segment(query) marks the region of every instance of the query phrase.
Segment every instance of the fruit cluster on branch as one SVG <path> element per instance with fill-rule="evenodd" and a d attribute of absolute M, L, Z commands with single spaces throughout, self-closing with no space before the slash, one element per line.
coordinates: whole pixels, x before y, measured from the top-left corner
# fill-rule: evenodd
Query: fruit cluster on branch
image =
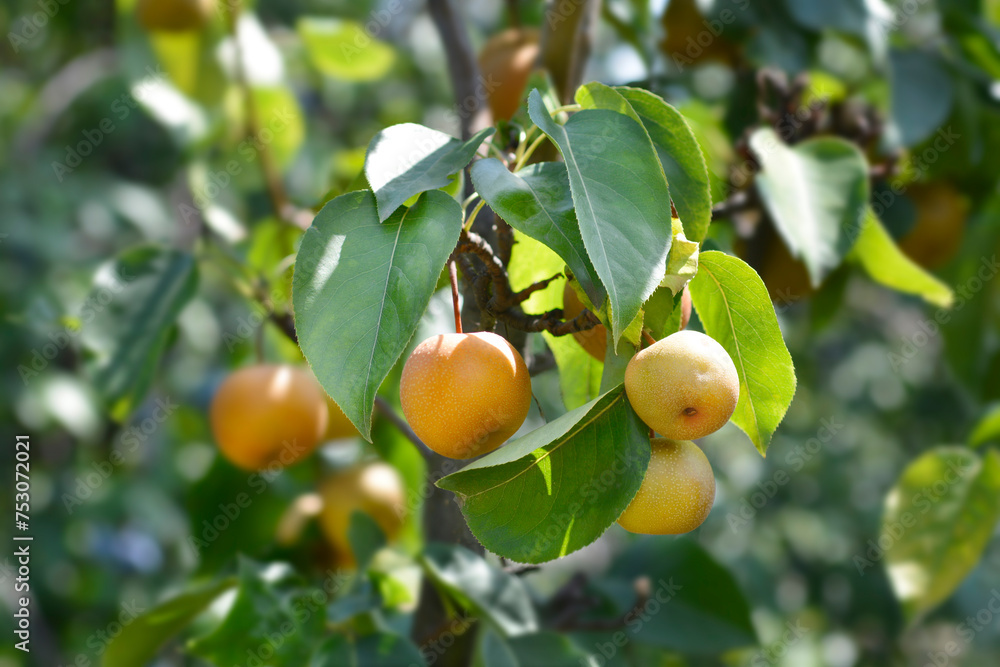
<path fill-rule="evenodd" d="M 534 293 L 546 287 L 562 275 L 558 274 L 515 292 L 511 286 L 505 263 L 484 238 L 473 232 L 463 231 L 455 250 L 457 260 L 467 281 L 471 284 L 474 297 L 481 314 L 481 325 L 484 330 L 490 330 L 496 322 L 501 322 L 514 329 L 527 332 L 547 331 L 557 337 L 592 329 L 600 324 L 599 319 L 589 310 L 583 311 L 573 318 L 565 320 L 562 308 L 535 315 L 525 313 L 520 305 Z M 503 253 L 509 262 L 513 244 L 510 235 L 501 230 L 501 226 L 509 228 L 505 223 L 498 223 L 498 235 Z"/>

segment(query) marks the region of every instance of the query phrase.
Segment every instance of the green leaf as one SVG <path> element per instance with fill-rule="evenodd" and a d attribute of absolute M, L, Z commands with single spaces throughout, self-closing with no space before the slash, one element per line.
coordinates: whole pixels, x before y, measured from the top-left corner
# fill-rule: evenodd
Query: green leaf
<path fill-rule="evenodd" d="M 786 4 L 791 15 L 799 24 L 817 31 L 840 30 L 864 39 L 871 53 L 874 62 L 880 69 L 885 63 L 889 31 L 886 24 L 891 24 L 895 17 L 892 9 L 880 0 L 826 0 L 822 3 L 811 0 L 789 0 Z"/>
<path fill-rule="evenodd" d="M 665 540 L 658 538 L 642 538 L 617 560 L 605 580 L 597 580 L 598 587 L 628 591 L 630 596 L 621 600 L 622 613 L 631 611 L 635 604 L 633 581 L 640 574 L 650 577 L 651 590 L 643 618 L 647 622 L 626 624 L 626 633 L 639 642 L 691 654 L 715 654 L 755 644 L 757 639 L 750 617 L 749 605 L 731 574 L 717 562 L 701 546 L 689 539 Z M 651 606 L 655 600 L 657 604 L 655 614 Z"/>
<path fill-rule="evenodd" d="M 398 667 L 410 665 L 416 667 L 426 664 L 418 648 L 405 638 L 389 633 L 377 632 L 354 638 L 342 635 L 333 635 L 321 644 L 308 663 L 308 667 Z"/>
<path fill-rule="evenodd" d="M 599 394 L 603 364 L 589 355 L 571 335 L 557 337 L 542 331 L 542 336 L 553 353 L 559 373 L 560 387 L 566 409 L 574 409 L 596 398 Z M 515 235 L 515 247 L 508 270 L 510 284 L 514 290 L 523 289 L 535 282 L 551 277 L 564 269 L 564 260 L 544 244 L 516 230 Z M 562 308 L 565 279 L 554 280 L 546 289 L 535 292 L 522 305 L 525 312 L 540 313 Z"/>
<path fill-rule="evenodd" d="M 874 280 L 888 287 L 904 293 L 914 294 L 935 305 L 947 308 L 953 303 L 953 293 L 949 287 L 908 258 L 897 246 L 872 209 L 868 207 L 864 221 L 857 239 L 850 253 L 849 258 L 859 263 Z"/>
<path fill-rule="evenodd" d="M 438 482 L 439 487 L 458 493 L 470 529 L 488 550 L 522 563 L 538 563 L 561 557 L 594 542 L 624 511 L 641 484 L 650 456 L 648 431 L 626 400 L 621 383 L 602 396 L 479 459 Z M 614 480 L 601 475 L 612 469 Z"/>
<path fill-rule="evenodd" d="M 510 648 L 518 661 L 514 664 L 520 667 L 597 667 L 602 664 L 597 657 L 589 654 L 574 643 L 570 638 L 555 632 L 546 631 L 513 638 L 508 641 Z"/>
<path fill-rule="evenodd" d="M 152 381 L 159 359 L 167 347 L 177 316 L 195 293 L 198 281 L 194 258 L 187 253 L 155 246 L 140 246 L 125 251 L 96 274 L 92 290 L 80 314 L 83 343 L 92 356 L 87 365 L 96 388 L 110 408 L 114 418 L 120 421 L 126 418 L 144 397 Z"/>
<path fill-rule="evenodd" d="M 442 588 L 463 608 L 479 617 L 487 620 L 506 636 L 514 636 L 536 631 L 538 627 L 538 621 L 528 590 L 519 578 L 491 565 L 480 556 L 461 546 L 430 542 L 425 548 L 422 559 L 428 574 L 437 586 Z"/>
<path fill-rule="evenodd" d="M 357 510 L 351 513 L 348 530 L 348 538 L 357 562 L 357 568 L 358 572 L 364 572 L 367 568 L 377 551 L 386 546 L 387 542 L 386 537 L 380 526 L 365 512 Z"/>
<path fill-rule="evenodd" d="M 449 185 L 451 175 L 462 170 L 470 161 L 483 141 L 493 133 L 493 128 L 486 128 L 464 142 L 438 131 L 414 123 L 404 123 L 389 127 L 375 135 L 369 145 L 364 167 L 365 175 L 376 196 L 379 222 L 384 222 L 405 202 L 417 194 Z"/>
<path fill-rule="evenodd" d="M 905 146 L 913 146 L 939 129 L 947 119 L 954 103 L 955 97 L 954 75 L 949 71 L 938 54 L 919 49 L 907 51 L 893 50 L 890 54 L 891 117 L 900 142 Z"/>
<path fill-rule="evenodd" d="M 973 446 L 979 446 L 988 442 L 995 441 L 1000 441 L 1000 406 L 995 406 L 984 415 L 977 423 L 970 436 L 970 444 Z"/>
<path fill-rule="evenodd" d="M 150 663 L 161 647 L 190 623 L 216 599 L 238 583 L 236 577 L 229 577 L 213 584 L 181 594 L 159 605 L 137 617 L 132 623 L 125 625 L 120 633 L 108 645 L 102 664 L 106 667 L 129 667 Z"/>
<path fill-rule="evenodd" d="M 472 667 L 520 667 L 517 657 L 508 643 L 499 635 L 488 627 L 480 634 L 478 650 Z"/>
<path fill-rule="evenodd" d="M 741 260 L 718 251 L 707 251 L 700 254 L 700 269 L 689 287 L 693 304 L 707 334 L 719 342 L 732 357 L 740 379 L 740 395 L 732 421 L 748 435 L 761 454 L 765 455 L 771 437 L 783 418 L 795 394 L 796 381 L 792 360 L 784 343 L 768 293 L 759 276 Z"/>
<path fill-rule="evenodd" d="M 684 287 L 697 273 L 698 263 L 699 243 L 687 240 L 680 220 L 675 218 L 672 222 L 673 230 L 673 239 L 667 263 L 666 274 L 661 282 L 660 287 L 668 287 L 674 295 L 681 293 Z"/>
<path fill-rule="evenodd" d="M 615 91 L 623 97 L 645 128 L 653 144 L 667 180 L 670 196 L 689 240 L 699 243 L 704 239 L 711 221 L 712 207 L 709 178 L 704 156 L 693 132 L 680 112 L 655 94 L 642 89 L 626 87 L 614 87 Z"/>
<path fill-rule="evenodd" d="M 856 146 L 842 139 L 827 137 L 811 139 L 790 147 L 770 128 L 758 129 L 750 138 L 749 145 L 762 167 L 754 182 L 779 233 L 792 254 L 805 263 L 813 285 L 817 286 L 829 272 L 838 266 L 850 248 L 855 231 L 861 222 L 869 195 L 868 165 L 864 156 Z"/>
<path fill-rule="evenodd" d="M 361 24 L 353 21 L 322 17 L 303 17 L 298 20 L 296 26 L 310 60 L 317 70 L 328 76 L 348 81 L 374 81 L 382 78 L 388 73 L 395 61 L 395 51 L 389 44 L 372 38 Z"/>
<path fill-rule="evenodd" d="M 626 327 L 636 318 L 644 302 L 663 278 L 672 236 L 667 184 L 653 147 L 643 126 L 628 116 L 604 109 L 583 110 L 572 115 L 563 126 L 551 118 L 537 90 L 529 95 L 529 116 L 557 145 L 565 161 L 579 225 L 585 248 L 609 296 L 613 339 L 617 343 Z"/>
<path fill-rule="evenodd" d="M 881 534 L 874 547 L 864 554 L 855 555 L 854 562 L 862 573 L 884 554 L 890 580 L 907 618 L 912 623 L 947 598 L 977 564 L 992 535 L 1000 513 L 1000 457 L 995 450 L 987 450 L 981 458 L 965 447 L 937 447 L 919 457 L 908 466 L 886 498 Z"/>
<path fill-rule="evenodd" d="M 265 144 L 279 166 L 284 168 L 291 164 L 305 140 L 305 119 L 301 108 L 291 88 L 287 86 L 275 86 L 271 87 L 254 87 L 253 93 L 258 119 L 257 139 Z M 242 150 L 252 145 L 241 145 L 241 158 L 246 159 Z M 253 159 L 259 159 L 255 151 Z"/>
<path fill-rule="evenodd" d="M 491 158 L 476 161 L 469 171 L 477 192 L 496 213 L 515 229 L 543 243 L 556 252 L 569 267 L 594 304 L 604 303 L 606 293 L 587 254 L 577 221 L 565 164 L 560 162 L 545 162 L 531 165 L 513 175 L 498 159 Z"/>
<path fill-rule="evenodd" d="M 556 337 L 547 332 L 543 332 L 543 337 L 554 356 L 560 377 L 560 385 L 563 401 L 567 410 L 573 410 L 597 398 L 600 393 L 600 385 L 603 372 L 603 362 L 592 357 L 576 340 L 572 335 Z"/>
<path fill-rule="evenodd" d="M 324 613 L 308 590 L 300 587 L 294 573 L 288 566 L 280 564 L 259 564 L 241 558 L 239 566 L 239 587 L 234 601 L 227 615 L 220 625 L 209 634 L 190 642 L 189 647 L 191 653 L 219 665 L 246 664 L 249 655 L 256 655 L 263 647 L 270 648 L 271 664 L 301 664 L 306 662 L 323 631 Z"/>
<path fill-rule="evenodd" d="M 411 208 L 398 210 L 386 223 L 379 223 L 374 197 L 368 190 L 341 195 L 325 205 L 303 237 L 293 277 L 293 301 L 299 344 L 319 381 L 365 438 L 370 440 L 371 418 L 376 391 L 405 349 L 434 290 L 439 275 L 458 238 L 461 227 L 460 204 L 440 191 L 425 192 Z"/>
<path fill-rule="evenodd" d="M 662 287 L 657 290 L 644 305 L 644 325 L 648 327 L 653 338 L 658 340 L 678 331 L 680 327 L 681 310 L 679 306 L 681 297 L 673 295 L 669 288 Z"/>

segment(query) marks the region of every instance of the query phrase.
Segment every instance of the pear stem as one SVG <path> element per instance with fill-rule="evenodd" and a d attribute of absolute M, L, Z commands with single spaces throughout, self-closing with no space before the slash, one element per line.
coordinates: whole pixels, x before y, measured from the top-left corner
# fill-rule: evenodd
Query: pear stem
<path fill-rule="evenodd" d="M 642 334 L 644 338 L 648 345 L 652 345 L 656 343 L 656 339 L 653 338 L 649 332 L 643 329 Z"/>
<path fill-rule="evenodd" d="M 455 328 L 456 333 L 463 333 L 459 300 L 458 282 L 457 275 L 457 269 L 455 260 L 451 259 L 448 263 L 449 275 L 451 286 L 454 312 Z"/>

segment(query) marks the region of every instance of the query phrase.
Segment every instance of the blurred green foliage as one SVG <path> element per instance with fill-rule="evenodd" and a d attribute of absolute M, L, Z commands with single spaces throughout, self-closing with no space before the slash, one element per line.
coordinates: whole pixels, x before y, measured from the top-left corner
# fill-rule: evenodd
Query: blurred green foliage
<path fill-rule="evenodd" d="M 301 664 L 318 648 L 317 664 L 401 664 L 422 652 L 406 640 L 421 571 L 444 583 L 458 619 L 481 616 L 479 664 L 742 665 L 996 665 L 1000 656 L 1000 635 L 990 601 L 1000 587 L 1000 547 L 990 530 L 928 538 L 931 549 L 957 548 L 972 570 L 957 587 L 905 615 L 888 573 L 882 518 L 893 489 L 911 484 L 912 462 L 944 445 L 982 444 L 982 460 L 995 458 L 1000 377 L 1000 301 L 995 254 L 1000 244 L 1000 103 L 1000 4 L 992 0 L 779 2 L 606 0 L 586 78 L 647 88 L 680 108 L 706 154 L 715 202 L 727 200 L 733 168 L 747 156 L 747 133 L 760 125 L 758 70 L 811 75 L 811 93 L 824 94 L 872 165 L 896 167 L 900 176 L 876 181 L 874 198 L 888 232 L 899 240 L 913 227 L 916 213 L 904 190 L 912 182 L 949 182 L 971 204 L 959 250 L 935 271 L 956 295 L 948 312 L 876 286 L 854 265 L 834 271 L 806 300 L 777 303 L 779 321 L 798 373 L 796 398 L 763 459 L 732 425 L 703 441 L 719 481 L 716 507 L 701 530 L 686 538 L 635 539 L 615 527 L 589 548 L 514 579 L 497 561 L 451 551 L 421 560 L 423 459 L 391 424 L 376 419 L 373 444 L 339 441 L 289 471 L 248 475 L 217 456 L 205 414 L 213 390 L 228 370 L 257 358 L 301 362 L 299 349 L 265 318 L 260 295 L 281 314 L 290 310 L 290 271 L 300 232 L 276 220 L 261 163 L 270 151 L 292 204 L 306 210 L 363 185 L 363 151 L 374 134 L 395 123 L 417 122 L 454 134 L 457 130 L 444 50 L 422 3 L 272 1 L 245 6 L 237 48 L 220 11 L 201 34 L 148 34 L 136 24 L 133 2 L 15 0 L 0 7 L 0 134 L 2 439 L 31 435 L 32 654 L 13 649 L 13 549 L 0 554 L 0 582 L 4 587 L 0 665 L 134 664 L 128 645 L 108 651 L 109 641 L 126 627 L 140 645 L 163 641 L 156 665 L 243 664 L 277 627 L 287 638 L 272 664 Z M 286 542 L 275 539 L 291 507 L 329 469 L 378 456 L 398 467 L 407 483 L 407 525 L 399 544 L 376 552 L 369 570 L 355 576 L 329 570 L 330 552 L 313 520 Z M 146 243 L 194 257 L 190 270 L 149 262 L 142 273 L 161 282 L 120 286 L 130 298 L 102 303 L 108 272 Z M 475 46 L 514 21 L 504 3 L 481 0 L 464 7 Z M 759 219 L 737 214 L 711 225 L 708 244 L 732 251 Z M 565 411 L 555 370 L 533 378 L 540 406 L 550 421 Z M 92 344 L 95 333 L 117 334 L 123 308 L 142 324 L 125 351 Z M 170 598 L 180 623 L 149 628 L 135 616 Z M 471 597 L 470 570 L 511 589 L 513 598 Z M 361 60 L 341 59 L 343 33 L 377 40 Z M 435 332 L 450 317 L 448 296 L 435 296 L 422 324 Z M 681 587 L 647 623 L 642 613 L 671 576 Z M 130 392 L 86 371 L 124 364 Z M 543 3 L 519 2 L 521 22 L 546 26 Z M 254 92 L 257 132 L 249 132 L 240 79 Z M 871 119 L 858 109 L 871 108 L 882 132 L 867 144 Z M 3 456 L 2 474 L 13 479 L 14 457 Z M 0 498 L 6 517 L 13 511 L 13 491 Z M 422 646 L 427 661 L 441 654 Z"/>

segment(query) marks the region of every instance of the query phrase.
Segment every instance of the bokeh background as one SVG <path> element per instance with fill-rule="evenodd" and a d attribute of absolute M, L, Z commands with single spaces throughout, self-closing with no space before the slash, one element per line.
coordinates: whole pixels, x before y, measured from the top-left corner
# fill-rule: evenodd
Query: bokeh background
<path fill-rule="evenodd" d="M 0 336 L 3 517 L 13 514 L 14 435 L 31 435 L 33 650 L 29 657 L 13 649 L 13 548 L 0 552 L 0 666 L 99 664 L 116 623 L 190 585 L 233 571 L 237 553 L 263 563 L 288 562 L 307 578 L 322 576 L 330 549 L 310 519 L 289 527 L 289 508 L 328 471 L 356 460 L 382 458 L 398 468 L 412 497 L 424 483 L 424 462 L 390 423 L 377 423 L 375 442 L 342 441 L 269 481 L 241 516 L 202 549 L 190 542 L 233 496 L 248 488 L 247 475 L 220 458 L 206 420 L 208 401 L 226 373 L 259 357 L 296 362 L 301 355 L 253 297 L 264 294 L 280 314 L 288 311 L 288 276 L 300 231 L 276 218 L 269 174 L 282 181 L 289 204 L 303 212 L 364 184 L 361 168 L 370 137 L 394 123 L 416 122 L 457 135 L 461 129 L 441 36 L 422 1 L 347 0 L 240 3 L 236 44 L 222 9 L 198 32 L 151 32 L 140 26 L 133 1 L 13 0 L 0 8 L 0 262 Z M 734 426 L 703 440 L 719 488 L 713 513 L 693 538 L 730 572 L 747 599 L 760 645 L 719 655 L 635 641 L 612 659 L 622 665 L 996 665 L 1000 660 L 1000 617 L 993 613 L 968 642 L 960 624 L 981 613 L 1000 586 L 1000 543 L 992 539 L 979 564 L 942 606 L 907 625 L 880 556 L 872 557 L 887 496 L 906 465 L 930 447 L 989 439 L 980 422 L 1000 396 L 1000 292 L 995 281 L 974 278 L 995 257 L 1000 237 L 1000 4 L 991 0 L 761 0 L 605 0 L 594 14 L 592 47 L 581 80 L 641 86 L 656 92 L 684 113 L 707 153 L 716 202 L 732 202 L 731 168 L 747 155 L 746 133 L 789 100 L 826 99 L 825 131 L 851 137 L 867 152 L 881 193 L 896 173 L 913 186 L 886 204 L 882 219 L 904 249 L 958 293 L 950 320 L 938 327 L 935 307 L 876 285 L 856 268 L 844 266 L 816 290 L 808 285 L 748 191 L 712 225 L 711 242 L 747 257 L 770 287 L 799 381 L 794 401 L 764 460 Z M 199 275 L 195 294 L 174 317 L 149 307 L 154 340 L 110 402 L 105 362 L 120 335 L 115 284 L 101 268 L 126 249 L 150 242 L 192 253 Z M 596 583 L 636 549 L 636 539 L 615 526 L 594 545 L 522 577 L 540 606 L 581 572 Z M 474 50 L 515 25 L 545 30 L 553 8 L 541 2 L 456 2 Z M 388 569 L 398 584 L 390 625 L 405 630 L 419 572 L 412 558 L 422 544 L 420 514 L 415 505 Z M 165 647 L 155 665 L 212 665 L 184 650 L 186 640 L 209 631 L 224 611 L 215 609 Z M 576 644 L 566 664 L 601 664 L 603 635 L 555 627 Z M 563 410 L 553 369 L 533 379 L 548 418 Z M 248 139 L 245 91 L 256 101 L 257 126 L 274 130 L 265 152 Z M 429 333 L 447 325 L 450 303 L 435 298 L 425 324 Z M 711 644 L 692 629 L 691 643 Z"/>

